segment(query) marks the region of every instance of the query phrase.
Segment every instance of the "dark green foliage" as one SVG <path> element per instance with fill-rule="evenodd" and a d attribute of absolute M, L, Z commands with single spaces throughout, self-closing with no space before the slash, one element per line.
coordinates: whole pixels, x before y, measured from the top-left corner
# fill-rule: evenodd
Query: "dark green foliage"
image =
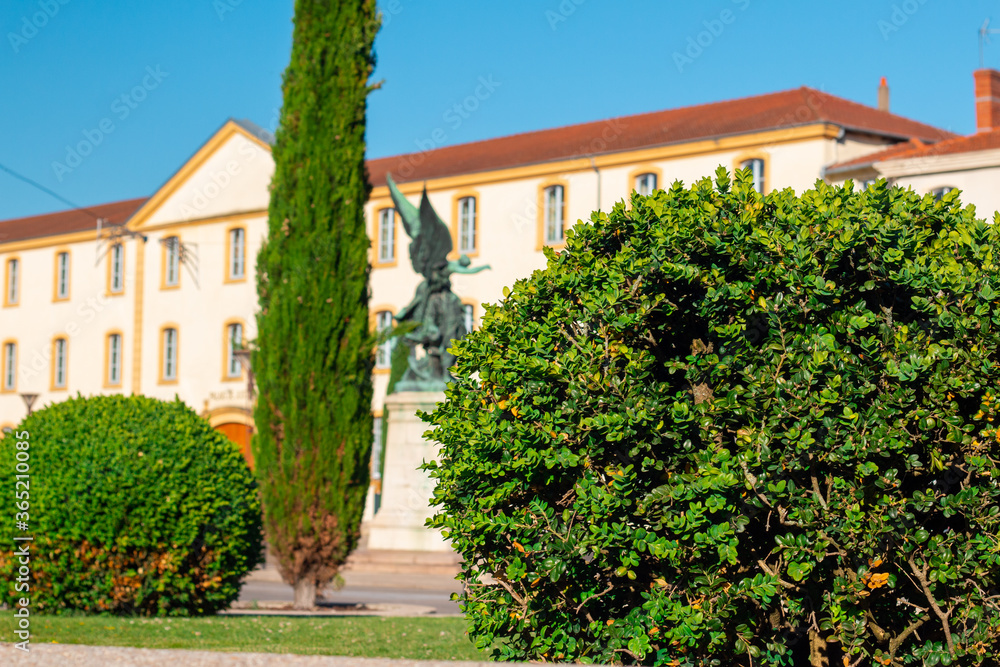
<path fill-rule="evenodd" d="M 238 448 L 179 400 L 169 403 L 138 396 L 99 396 L 58 402 L 29 416 L 12 433 L 0 441 L 0 465 L 12 507 L 14 502 L 16 453 L 27 451 L 30 479 L 15 492 L 27 492 L 29 531 L 14 531 L 13 516 L 0 523 L 0 575 L 8 585 L 0 588 L 0 600 L 9 604 L 27 596 L 32 610 L 47 613 L 75 612 L 153 615 L 210 614 L 225 608 L 237 598 L 243 577 L 261 561 L 262 551 L 260 502 L 254 480 Z M 29 591 L 15 591 L 15 578 L 20 562 L 12 552 L 23 543 L 14 542 L 14 535 L 31 535 Z"/>
<path fill-rule="evenodd" d="M 995 665 L 1000 658 L 1000 411 L 998 227 L 980 220 L 951 193 L 939 201 L 881 183 L 863 192 L 822 184 L 798 197 L 790 189 L 760 197 L 742 171 L 733 185 L 723 169 L 715 179 L 639 197 L 577 225 L 562 252 L 487 312 L 481 329 L 457 343 L 456 383 L 430 418 L 444 447 L 435 475 L 440 512 L 430 523 L 445 530 L 464 557 L 465 610 L 479 645 L 507 658 L 683 665 Z"/>
<path fill-rule="evenodd" d="M 297 0 L 291 61 L 284 78 L 284 105 L 273 154 L 276 165 L 269 214 L 269 235 L 258 257 L 258 348 L 252 359 L 259 388 L 253 449 L 263 497 L 267 538 L 287 582 L 321 586 L 332 579 L 357 542 L 369 476 L 372 424 L 371 417 L 373 345 L 368 319 L 368 247 L 363 208 L 370 190 L 364 160 L 367 80 L 375 64 L 370 48 L 378 25 L 374 0 L 331 2 Z"/>

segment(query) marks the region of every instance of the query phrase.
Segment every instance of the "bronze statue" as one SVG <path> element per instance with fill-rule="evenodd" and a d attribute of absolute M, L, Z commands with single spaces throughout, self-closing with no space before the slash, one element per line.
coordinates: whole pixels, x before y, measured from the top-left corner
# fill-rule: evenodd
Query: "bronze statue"
<path fill-rule="evenodd" d="M 468 268 L 471 262 L 465 254 L 456 261 L 447 259 L 453 248 L 450 231 L 431 206 L 424 186 L 419 209 L 408 201 L 400 192 L 390 175 L 387 182 L 395 207 L 401 218 L 405 231 L 410 238 L 409 253 L 413 269 L 424 277 L 412 301 L 393 317 L 398 323 L 413 322 L 417 327 L 402 337 L 411 349 L 407 369 L 395 387 L 395 391 L 442 391 L 450 380 L 449 368 L 454 364 L 455 358 L 448 350 L 452 340 L 462 338 L 467 332 L 464 321 L 463 303 L 451 290 L 450 275 L 454 273 L 473 274 L 490 267 Z M 423 355 L 418 355 L 417 347 L 423 350 Z"/>

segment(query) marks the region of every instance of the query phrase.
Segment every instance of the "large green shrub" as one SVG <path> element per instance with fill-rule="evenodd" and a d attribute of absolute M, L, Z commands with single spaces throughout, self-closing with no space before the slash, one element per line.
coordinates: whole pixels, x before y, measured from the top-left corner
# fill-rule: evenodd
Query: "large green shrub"
<path fill-rule="evenodd" d="M 145 397 L 100 396 L 75 398 L 46 407 L 26 418 L 12 433 L 0 441 L 0 469 L 13 513 L 15 458 L 17 451 L 29 452 L 29 530 L 16 531 L 13 514 L 0 523 L 0 578 L 11 584 L 0 588 L 0 599 L 9 604 L 28 596 L 33 610 L 51 614 L 72 611 L 151 615 L 208 614 L 227 607 L 238 596 L 242 578 L 260 561 L 262 552 L 260 503 L 256 486 L 238 447 L 178 400 L 168 403 Z M 34 537 L 30 544 L 30 591 L 16 592 L 13 584 L 19 564 L 12 551 L 21 545 L 12 541 L 15 535 Z"/>
<path fill-rule="evenodd" d="M 998 439 L 1000 296 L 997 231 L 950 194 L 939 201 L 881 183 L 863 192 L 821 184 L 799 196 L 787 189 L 761 198 L 742 171 L 733 184 L 722 169 L 716 178 L 639 197 L 577 225 L 562 252 L 487 311 L 482 328 L 456 344 L 455 383 L 431 418 L 444 451 L 433 473 L 440 512 L 430 523 L 445 530 L 465 559 L 463 608 L 479 645 L 505 658 L 601 661 L 669 665 L 755 665 L 996 664 L 1000 656 L 1000 445 Z"/>

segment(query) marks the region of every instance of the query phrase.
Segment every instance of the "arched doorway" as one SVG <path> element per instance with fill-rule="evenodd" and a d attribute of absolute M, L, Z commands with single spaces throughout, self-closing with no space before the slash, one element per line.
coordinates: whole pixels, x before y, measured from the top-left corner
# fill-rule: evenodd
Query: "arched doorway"
<path fill-rule="evenodd" d="M 209 421 L 211 426 L 222 433 L 239 447 L 250 468 L 254 469 L 254 462 L 251 447 L 251 440 L 254 429 L 253 420 L 247 409 L 227 407 L 215 409 L 204 415 Z"/>
<path fill-rule="evenodd" d="M 253 457 L 250 446 L 253 429 L 252 425 L 233 422 L 218 424 L 215 428 L 222 433 L 239 446 L 250 468 L 253 469 L 254 465 Z"/>

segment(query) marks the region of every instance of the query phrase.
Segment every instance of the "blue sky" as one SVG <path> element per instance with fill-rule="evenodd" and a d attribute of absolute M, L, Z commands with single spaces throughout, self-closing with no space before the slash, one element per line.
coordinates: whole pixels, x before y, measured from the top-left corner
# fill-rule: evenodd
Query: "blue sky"
<path fill-rule="evenodd" d="M 497 0 L 459 1 L 379 0 L 386 19 L 375 45 L 382 88 L 369 97 L 368 156 L 378 157 L 559 125 L 764 93 L 806 85 L 874 105 L 879 77 L 888 77 L 894 112 L 961 133 L 974 131 L 972 72 L 979 65 L 977 29 L 988 16 L 1000 27 L 1000 2 L 925 0 L 846 0 L 834 4 L 753 0 L 711 0 L 689 3 L 642 0 Z M 5 0 L 0 5 L 0 161 L 81 206 L 152 194 L 229 117 L 246 118 L 273 130 L 281 102 L 281 75 L 290 53 L 293 5 L 290 0 L 173 0 L 164 3 L 115 0 Z M 61 210 L 64 204 L 0 171 L 0 219 Z M 985 65 L 1000 68 L 1000 37 L 985 48 Z M 93 152 L 74 161 L 66 147 L 92 142 Z"/>

